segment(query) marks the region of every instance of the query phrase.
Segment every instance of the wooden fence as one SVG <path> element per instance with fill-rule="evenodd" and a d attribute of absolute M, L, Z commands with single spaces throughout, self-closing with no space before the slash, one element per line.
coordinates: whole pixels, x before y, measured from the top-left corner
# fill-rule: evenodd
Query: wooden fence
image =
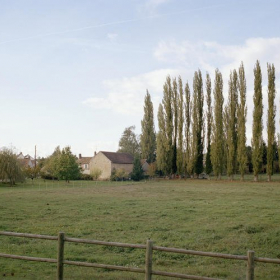
<path fill-rule="evenodd" d="M 165 247 L 155 246 L 151 240 L 147 240 L 146 245 L 138 244 L 132 244 L 92 240 L 73 238 L 66 237 L 64 233 L 60 232 L 57 236 L 40 235 L 23 233 L 6 232 L 0 231 L 0 235 L 30 238 L 52 240 L 58 241 L 58 246 L 57 259 L 32 257 L 0 253 L 0 257 L 7 258 L 16 259 L 39 262 L 57 263 L 57 280 L 63 280 L 63 268 L 64 264 L 77 266 L 101 268 L 138 273 L 141 273 L 145 275 L 145 280 L 151 280 L 153 275 L 166 276 L 181 279 L 210 280 L 220 280 L 222 279 L 199 276 L 161 271 L 152 270 L 152 259 L 153 251 L 160 251 L 174 253 L 193 255 L 227 259 L 247 261 L 246 280 L 254 280 L 254 263 L 258 262 L 280 264 L 280 259 L 275 259 L 255 257 L 254 251 L 248 251 L 247 256 L 226 254 L 209 252 L 205 252 Z M 88 244 L 102 245 L 127 248 L 134 248 L 146 250 L 145 264 L 145 268 L 128 267 L 94 263 L 64 260 L 64 246 L 65 242 L 81 243 Z"/>

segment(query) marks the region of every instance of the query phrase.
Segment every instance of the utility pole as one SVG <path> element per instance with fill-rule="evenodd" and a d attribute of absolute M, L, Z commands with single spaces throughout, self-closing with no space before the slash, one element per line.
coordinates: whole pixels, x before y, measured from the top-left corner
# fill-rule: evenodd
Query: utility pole
<path fill-rule="evenodd" d="M 35 170 L 36 168 L 36 144 L 35 146 Z"/>

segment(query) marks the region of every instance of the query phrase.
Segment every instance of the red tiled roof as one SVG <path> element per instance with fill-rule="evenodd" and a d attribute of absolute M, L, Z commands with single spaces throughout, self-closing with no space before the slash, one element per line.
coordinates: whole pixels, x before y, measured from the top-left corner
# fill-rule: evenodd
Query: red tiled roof
<path fill-rule="evenodd" d="M 123 164 L 133 164 L 133 161 L 134 159 L 132 155 L 128 153 L 123 153 L 109 152 L 101 151 L 112 163 Z"/>
<path fill-rule="evenodd" d="M 90 161 L 92 157 L 82 157 L 78 159 L 78 163 L 81 164 L 89 164 Z"/>

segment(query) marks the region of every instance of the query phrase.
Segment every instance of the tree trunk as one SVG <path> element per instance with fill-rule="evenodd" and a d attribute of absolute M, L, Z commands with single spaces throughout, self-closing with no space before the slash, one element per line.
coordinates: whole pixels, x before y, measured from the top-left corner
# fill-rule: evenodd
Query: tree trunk
<path fill-rule="evenodd" d="M 254 175 L 254 182 L 258 182 L 258 175 Z"/>
<path fill-rule="evenodd" d="M 243 181 L 244 181 L 244 174 L 241 174 L 241 176 L 240 180 Z"/>

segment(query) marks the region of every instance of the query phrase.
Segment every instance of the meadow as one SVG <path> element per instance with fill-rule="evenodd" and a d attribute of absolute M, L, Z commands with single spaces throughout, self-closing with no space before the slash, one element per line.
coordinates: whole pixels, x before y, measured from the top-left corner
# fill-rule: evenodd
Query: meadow
<path fill-rule="evenodd" d="M 128 243 L 145 244 L 147 239 L 153 240 L 156 245 L 202 251 L 246 255 L 247 250 L 254 250 L 257 257 L 280 258 L 280 177 L 274 177 L 274 182 L 267 183 L 264 176 L 261 182 L 255 183 L 248 176 L 246 182 L 205 180 L 156 180 L 137 182 L 108 182 L 78 181 L 68 184 L 64 182 L 36 180 L 33 185 L 30 181 L 11 187 L 4 184 L 0 184 L 0 231 L 8 231 L 39 234 L 56 235 L 62 230 L 69 237 Z M 245 279 L 246 262 L 226 260 L 161 252 L 155 252 L 153 256 L 153 269 L 227 279 Z M 65 258 L 71 260 L 84 261 L 144 268 L 145 250 L 93 245 L 87 245 L 67 243 L 65 247 Z M 47 263 L 38 263 L 0 258 L 0 279 L 56 279 L 56 265 Z M 52 258 L 56 258 L 57 242 L 53 241 L 0 236 L 0 252 L 5 253 Z M 143 279 L 145 275 L 141 274 L 72 266 L 65 265 L 64 274 L 66 279 Z M 280 279 L 280 265 L 256 263 L 255 279 L 263 280 Z M 161 277 L 153 276 L 153 279 L 172 279 Z"/>

